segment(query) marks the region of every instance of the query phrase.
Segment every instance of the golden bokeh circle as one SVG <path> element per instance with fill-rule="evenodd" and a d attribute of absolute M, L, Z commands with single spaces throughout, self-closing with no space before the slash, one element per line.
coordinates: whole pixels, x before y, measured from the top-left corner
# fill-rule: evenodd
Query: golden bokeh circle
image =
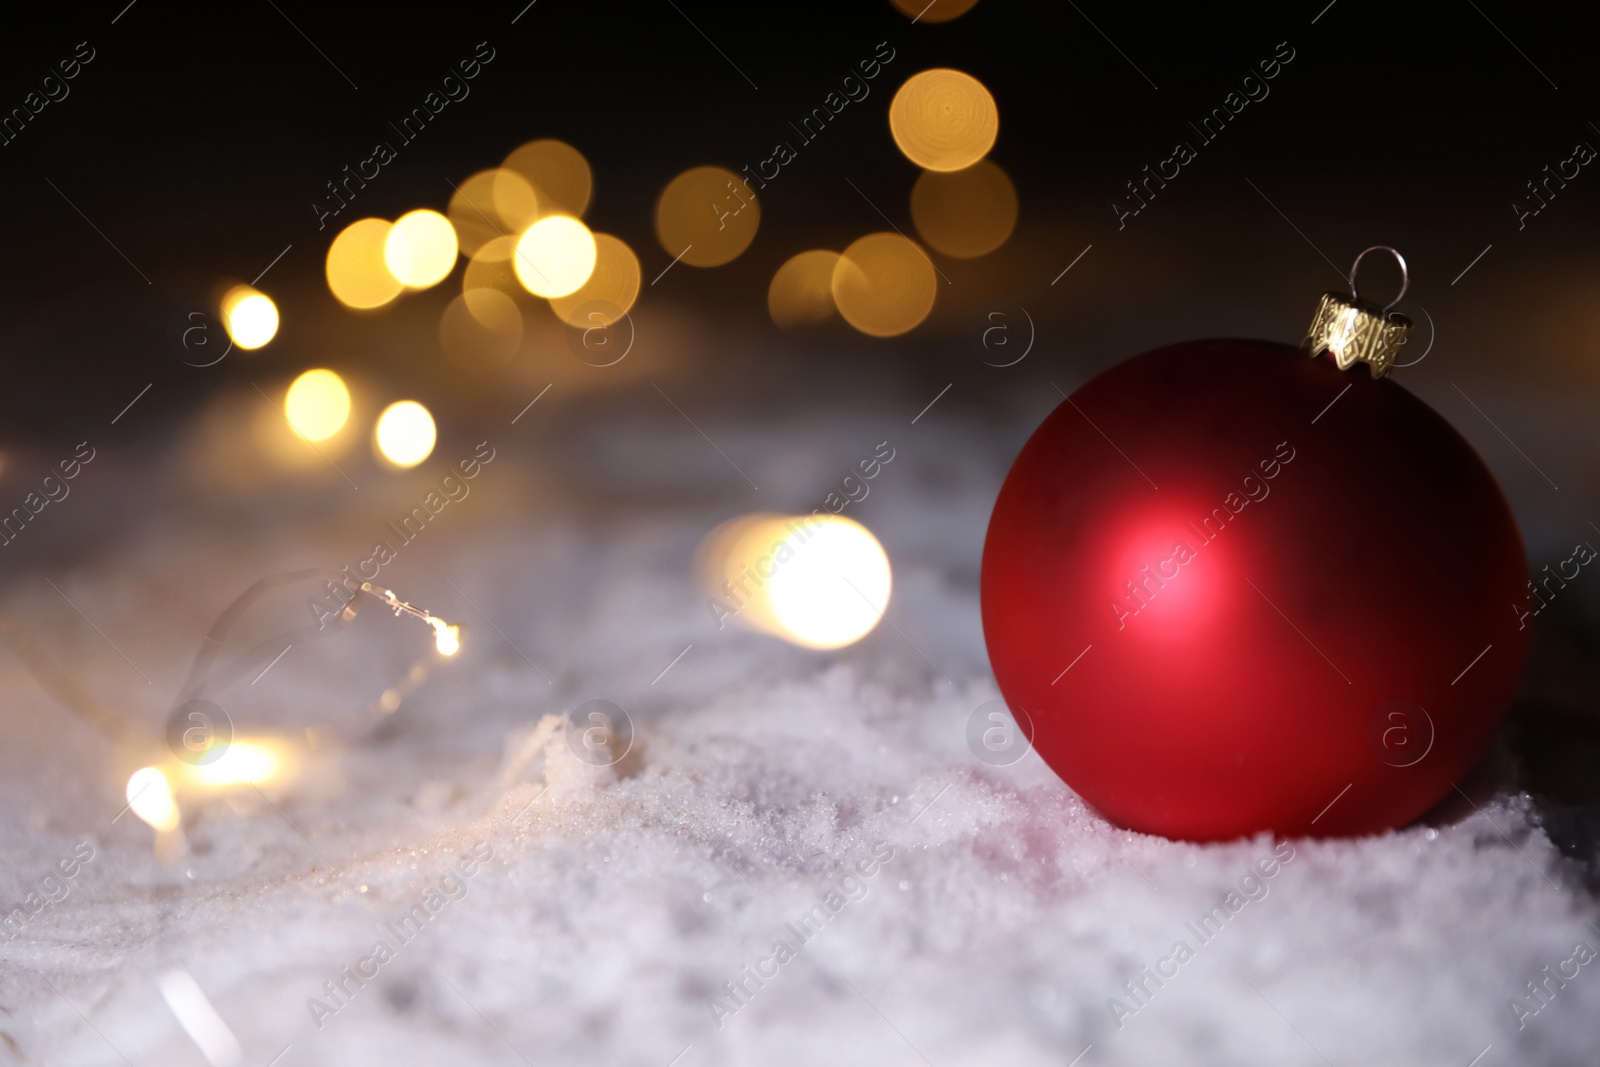
<path fill-rule="evenodd" d="M 286 391 L 284 403 L 284 416 L 294 431 L 307 440 L 315 442 L 331 438 L 343 428 L 351 412 L 351 399 L 347 386 L 336 372 L 322 367 L 304 372 L 295 379 Z"/>
<path fill-rule="evenodd" d="M 431 455 L 437 440 L 437 427 L 428 409 L 417 401 L 403 400 L 392 403 L 381 414 L 374 429 L 374 445 L 379 456 L 396 467 L 407 468 L 416 466 Z"/>
<path fill-rule="evenodd" d="M 932 263 L 918 245 L 897 233 L 881 232 L 861 237 L 844 250 L 833 270 L 831 285 L 834 302 L 843 318 L 859 331 L 872 336 L 887 337 L 905 333 L 922 322 L 932 309 L 938 283 Z"/>
<path fill-rule="evenodd" d="M 832 514 L 788 516 L 768 512 L 735 517 L 716 528 L 703 540 L 696 554 L 695 571 L 720 623 L 730 616 L 739 624 L 811 649 L 844 648 L 876 628 L 889 604 L 893 582 L 891 564 L 881 543 L 868 529 L 853 520 Z"/>
<path fill-rule="evenodd" d="M 521 176 L 538 196 L 540 214 L 567 214 L 580 218 L 588 206 L 592 193 L 592 171 L 585 157 L 569 144 L 556 139 L 539 139 L 520 146 L 507 156 L 501 165 L 502 172 L 511 172 Z"/>
<path fill-rule="evenodd" d="M 280 319 L 275 303 L 265 294 L 248 285 L 236 285 L 225 294 L 221 302 L 224 325 L 233 343 L 242 349 L 251 350 L 259 348 L 270 342 L 279 329 Z"/>
<path fill-rule="evenodd" d="M 908 0 L 890 0 L 897 9 L 917 22 L 928 23 L 940 23 L 950 21 L 964 14 L 977 4 L 978 0 Z"/>
<path fill-rule="evenodd" d="M 458 239 L 453 226 L 446 216 L 430 209 L 418 209 L 401 216 L 392 226 L 385 239 L 385 262 L 389 272 L 409 288 L 427 288 L 440 282 L 453 270 L 459 251 Z"/>
<path fill-rule="evenodd" d="M 610 325 L 628 312 L 638 297 L 641 281 L 641 268 L 638 258 L 624 241 L 610 234 L 596 233 L 594 237 L 596 248 L 595 266 L 587 281 L 570 294 L 549 299 L 550 306 L 560 320 L 574 327 L 587 328 Z"/>
<path fill-rule="evenodd" d="M 472 258 L 489 241 L 518 233 L 526 225 L 509 226 L 497 211 L 495 195 L 500 172 L 497 167 L 476 172 L 454 188 L 446 213 L 455 229 L 462 254 Z M 508 201 L 518 202 L 535 196 L 529 187 L 524 198 L 515 187 L 518 182 L 526 189 L 526 182 L 513 175 L 514 182 L 508 179 L 501 182 L 508 192 Z M 520 209 L 513 214 L 521 216 Z"/>
<path fill-rule="evenodd" d="M 515 241 L 508 237 L 496 237 L 482 246 L 469 260 L 464 272 L 462 286 L 464 294 L 483 289 L 497 291 L 514 300 L 526 296 L 526 292 L 519 283 L 512 267 L 512 258 L 515 252 Z"/>
<path fill-rule="evenodd" d="M 385 245 L 392 223 L 378 218 L 365 218 L 352 223 L 337 235 L 329 248 L 326 261 L 326 276 L 330 290 L 336 298 L 349 307 L 360 309 L 376 308 L 394 299 L 403 290 L 403 284 L 389 270 L 385 261 Z"/>
<path fill-rule="evenodd" d="M 818 249 L 801 252 L 787 260 L 776 272 L 769 287 L 768 308 L 773 322 L 780 327 L 789 327 L 820 324 L 831 318 L 836 311 L 832 289 L 833 274 L 841 256 L 835 251 Z"/>
<path fill-rule="evenodd" d="M 925 171 L 916 182 L 911 195 L 911 214 L 919 234 L 928 245 L 942 254 L 957 258 L 975 258 L 992 252 L 1007 240 L 1015 228 L 1018 214 L 1018 202 L 1015 188 L 1004 170 L 985 158 L 967 169 L 951 172 Z"/>
<path fill-rule="evenodd" d="M 990 92 L 973 76 L 948 68 L 935 68 L 913 75 L 898 89 L 889 109 L 890 132 L 902 152 L 914 163 L 928 170 L 953 171 L 971 166 L 986 155 L 995 142 L 998 131 L 998 109 Z"/>
<path fill-rule="evenodd" d="M 512 261 L 512 267 L 519 282 L 531 293 L 548 298 L 566 296 L 581 288 L 591 275 L 596 265 L 597 249 L 595 237 L 583 223 L 569 216 L 553 215 L 537 221 L 518 239 Z"/>
<path fill-rule="evenodd" d="M 655 216 L 657 237 L 667 254 L 695 267 L 712 267 L 727 263 L 743 253 L 755 237 L 760 222 L 760 209 L 753 191 L 737 174 L 718 166 L 699 166 L 681 173 L 666 186 L 657 202 Z"/>
<path fill-rule="evenodd" d="M 496 217 L 500 220 L 505 234 L 519 234 L 547 213 L 547 204 L 523 175 L 507 168 L 499 168 L 494 174 L 492 185 L 492 200 Z"/>

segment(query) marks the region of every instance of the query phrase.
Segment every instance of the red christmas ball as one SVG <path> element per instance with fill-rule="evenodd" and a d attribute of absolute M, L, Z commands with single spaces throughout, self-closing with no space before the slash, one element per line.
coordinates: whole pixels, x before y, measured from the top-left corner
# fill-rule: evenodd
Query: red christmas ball
<path fill-rule="evenodd" d="M 1503 718 L 1525 661 L 1528 635 L 1513 605 L 1525 597 L 1526 558 L 1513 515 L 1488 469 L 1449 423 L 1395 382 L 1292 346 L 1262 341 L 1212 339 L 1147 352 L 1094 378 L 1056 408 L 1025 445 L 1001 489 L 986 536 L 981 579 L 982 615 L 991 664 L 1008 705 L 1041 757 L 1084 799 L 1121 826 L 1177 838 L 1214 841 L 1260 832 L 1337 835 L 1379 832 L 1409 823 L 1441 799 L 1478 760 Z"/>

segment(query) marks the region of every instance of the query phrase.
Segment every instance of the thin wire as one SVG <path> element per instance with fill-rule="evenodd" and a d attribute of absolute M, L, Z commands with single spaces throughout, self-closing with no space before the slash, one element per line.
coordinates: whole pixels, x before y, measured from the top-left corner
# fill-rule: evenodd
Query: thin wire
<path fill-rule="evenodd" d="M 282 640 L 299 643 L 330 631 L 323 625 L 299 627 L 268 638 L 250 650 L 237 655 L 222 668 L 212 668 L 212 663 L 220 653 L 224 639 L 250 607 L 271 589 L 312 578 L 337 582 L 344 577 L 337 572 L 319 568 L 270 575 L 255 582 L 226 607 L 204 636 L 190 671 L 180 690 L 181 699 L 191 699 L 210 684 L 219 671 L 241 674 L 247 669 L 261 645 L 270 643 L 274 649 L 280 648 Z M 346 624 L 355 616 L 351 605 L 356 602 L 353 597 L 339 617 L 339 624 Z"/>
<path fill-rule="evenodd" d="M 327 569 L 315 568 L 271 575 L 255 582 L 229 604 L 206 634 L 181 692 L 181 700 L 194 699 L 207 690 L 215 692 L 250 674 L 263 660 L 280 653 L 282 643 L 304 644 L 346 629 L 356 616 L 363 595 L 392 610 L 396 617 L 406 614 L 433 625 L 445 621 L 397 597 L 392 591 L 364 581 L 357 589 L 343 584 L 345 575 Z M 265 638 L 220 665 L 214 665 L 227 635 L 257 600 L 271 589 L 319 577 L 337 589 L 341 587 L 353 594 L 332 622 L 323 616 L 316 621 Z M 431 655 L 419 657 L 384 693 L 394 693 L 403 699 L 423 684 Z M 384 707 L 381 697 L 368 702 L 363 709 L 344 716 L 370 719 L 376 714 L 394 711 L 394 706 Z"/>

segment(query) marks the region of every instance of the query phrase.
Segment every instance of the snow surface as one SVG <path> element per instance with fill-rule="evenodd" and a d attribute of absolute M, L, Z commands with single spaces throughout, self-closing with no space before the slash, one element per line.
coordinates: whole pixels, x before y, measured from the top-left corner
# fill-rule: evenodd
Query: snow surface
<path fill-rule="evenodd" d="M 498 458 L 382 578 L 404 597 L 467 624 L 466 648 L 377 729 L 347 729 L 306 757 L 301 778 L 281 789 L 187 802 L 188 855 L 156 863 L 150 828 L 119 812 L 126 773 L 137 764 L 47 697 L 9 649 L 0 655 L 6 738 L 0 758 L 0 901 L 18 901 L 84 838 L 97 854 L 0 954 L 0 1063 L 203 1065 L 157 986 L 173 968 L 191 973 L 242 1044 L 245 1064 L 755 1064 L 905 1065 L 1318 1064 L 1593 1064 L 1600 1030 L 1600 962 L 1585 966 L 1521 1030 L 1507 1002 L 1582 942 L 1600 949 L 1598 909 L 1542 831 L 1529 798 L 1504 791 L 1506 760 L 1489 760 L 1463 800 L 1410 829 L 1364 840 L 1292 841 L 1293 856 L 1208 944 L 1188 930 L 1276 847 L 1268 838 L 1198 847 L 1116 830 L 1092 812 L 1032 755 L 1005 769 L 979 763 L 965 745 L 967 715 L 998 695 L 987 667 L 977 609 L 977 558 L 990 503 L 1018 443 L 1055 401 L 1041 394 L 1006 427 L 969 422 L 951 397 L 918 422 L 878 412 L 805 411 L 779 423 L 725 413 L 698 423 L 764 489 L 753 492 L 686 422 L 647 391 L 628 412 L 565 411 L 554 394 L 519 423 L 492 432 Z M 314 502 L 237 486 L 192 497 L 198 441 L 142 461 L 106 450 L 66 501 L 42 515 L 68 547 L 10 585 L 3 607 L 92 692 L 136 718 L 153 745 L 200 634 L 232 596 L 268 572 L 352 562 L 470 444 L 446 440 L 415 477 L 385 488 L 370 470 L 358 495 L 332 477 Z M 717 629 L 690 579 L 694 547 L 717 522 L 744 511 L 809 507 L 845 467 L 887 438 L 898 454 L 852 513 L 880 534 L 897 568 L 892 623 L 841 653 L 804 652 L 762 635 Z M 254 687 L 241 681 L 220 698 L 242 730 L 297 730 L 326 718 L 330 691 L 366 694 L 428 644 L 422 626 L 381 618 L 347 651 L 293 650 Z M 600 697 L 628 710 L 634 748 L 611 768 L 582 763 L 568 741 L 564 715 Z M 307 1006 L 383 938 L 397 951 L 332 1015 Z M 1181 939 L 1196 951 L 1130 1015 L 1107 1007 Z M 439 888 L 456 894 L 405 944 L 387 926 Z M 827 918 L 804 943 L 791 930 L 821 901 Z M 473 849 L 493 857 L 459 881 L 448 877 Z M 738 1005 L 723 984 L 744 981 Z"/>

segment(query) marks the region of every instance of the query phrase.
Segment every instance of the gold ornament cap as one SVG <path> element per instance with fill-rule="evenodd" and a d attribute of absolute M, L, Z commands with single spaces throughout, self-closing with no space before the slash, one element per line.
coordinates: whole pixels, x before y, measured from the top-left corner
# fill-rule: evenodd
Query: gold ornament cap
<path fill-rule="evenodd" d="M 1406 261 L 1399 252 L 1389 246 L 1372 246 L 1362 251 L 1353 263 L 1349 277 L 1350 295 L 1331 291 L 1321 297 L 1302 345 L 1314 357 L 1331 351 L 1340 370 L 1347 370 L 1357 362 L 1366 362 L 1373 378 L 1387 377 L 1415 325 L 1407 316 L 1389 310 L 1403 298 L 1409 283 Z M 1374 251 L 1388 252 L 1399 263 L 1402 279 L 1401 290 L 1388 305 L 1382 306 L 1358 296 L 1356 277 L 1362 257 Z"/>

